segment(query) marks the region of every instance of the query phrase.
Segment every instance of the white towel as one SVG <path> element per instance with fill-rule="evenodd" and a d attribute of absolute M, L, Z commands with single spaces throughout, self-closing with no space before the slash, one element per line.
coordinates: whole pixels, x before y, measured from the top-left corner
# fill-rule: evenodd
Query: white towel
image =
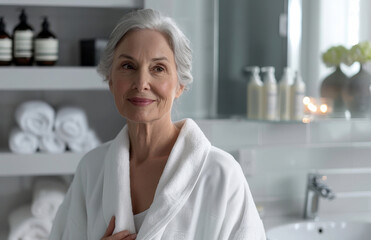
<path fill-rule="evenodd" d="M 68 147 L 74 152 L 87 152 L 91 150 L 101 144 L 101 142 L 94 131 L 95 130 L 89 129 L 84 138 L 82 141 L 73 141 L 75 142 L 70 141 L 68 144 Z"/>
<path fill-rule="evenodd" d="M 52 133 L 49 133 L 40 137 L 39 142 L 40 146 L 39 146 L 41 151 L 51 153 L 61 153 L 65 152 L 66 148 L 66 143 L 54 132 L 50 132 Z"/>
<path fill-rule="evenodd" d="M 37 137 L 31 133 L 22 131 L 18 128 L 14 128 L 11 132 L 9 138 L 9 147 L 12 152 L 17 153 L 28 154 L 35 153 L 39 145 L 39 141 Z"/>
<path fill-rule="evenodd" d="M 57 134 L 60 138 L 68 143 L 78 141 L 82 141 L 86 134 L 88 129 L 88 123 L 86 114 L 84 110 L 80 108 L 76 107 L 64 107 L 57 111 L 55 125 L 55 129 Z"/>
<path fill-rule="evenodd" d="M 60 179 L 51 177 L 49 178 L 40 178 L 35 180 L 33 191 L 33 198 L 31 207 L 31 211 L 34 216 L 38 218 L 44 218 L 48 219 L 52 221 L 54 218 L 59 207 L 63 201 L 66 194 L 67 188 L 66 184 Z"/>
<path fill-rule="evenodd" d="M 49 237 L 52 225 L 52 221 L 48 219 L 37 218 L 32 216 L 29 205 L 25 205 L 17 209 L 10 214 L 9 218 L 10 232 L 7 240 L 46 240 L 50 238 Z"/>
<path fill-rule="evenodd" d="M 43 135 L 52 131 L 53 123 L 54 125 L 55 112 L 53 108 L 45 102 L 36 100 L 34 101 L 28 101 L 23 103 L 16 109 L 15 116 L 16 121 L 21 129 L 26 132 L 30 132 L 38 136 Z"/>

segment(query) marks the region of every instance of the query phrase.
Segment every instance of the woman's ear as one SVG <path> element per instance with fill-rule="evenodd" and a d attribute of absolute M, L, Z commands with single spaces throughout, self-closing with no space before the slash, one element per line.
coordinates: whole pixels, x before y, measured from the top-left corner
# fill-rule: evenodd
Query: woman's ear
<path fill-rule="evenodd" d="M 185 85 L 179 84 L 178 85 L 175 98 L 179 98 L 182 94 L 183 92 L 185 87 L 183 86 Z"/>
<path fill-rule="evenodd" d="M 108 81 L 109 88 L 112 94 L 113 93 L 112 90 L 113 90 L 112 87 L 112 83 L 113 85 L 112 80 L 110 76 L 106 76 L 108 77 L 106 78 Z"/>

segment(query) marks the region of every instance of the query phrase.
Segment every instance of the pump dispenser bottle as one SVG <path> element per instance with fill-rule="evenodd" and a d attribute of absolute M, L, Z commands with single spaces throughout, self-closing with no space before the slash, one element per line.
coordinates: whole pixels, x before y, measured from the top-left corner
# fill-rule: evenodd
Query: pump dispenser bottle
<path fill-rule="evenodd" d="M 49 31 L 49 23 L 47 17 L 44 17 L 44 19 L 42 23 L 42 30 L 37 36 L 35 40 L 35 60 L 37 65 L 46 66 L 50 66 L 55 65 L 56 62 L 58 58 L 58 40 L 54 34 Z"/>
<path fill-rule="evenodd" d="M 290 91 L 292 83 L 292 73 L 290 68 L 286 67 L 285 69 L 284 67 L 284 72 L 280 81 L 278 85 L 279 85 L 278 90 L 278 96 L 279 114 L 280 120 L 286 121 L 290 120 L 291 114 L 291 91 Z"/>
<path fill-rule="evenodd" d="M 27 22 L 27 17 L 23 8 L 19 17 L 20 21 L 20 23 L 14 28 L 13 37 L 14 42 L 13 49 L 13 60 L 16 65 L 32 65 L 33 63 L 33 29 Z"/>
<path fill-rule="evenodd" d="M 260 78 L 259 73 L 259 67 L 255 66 L 250 66 L 252 67 L 246 67 L 245 70 L 252 73 L 251 74 L 247 86 L 247 115 L 248 119 L 254 119 L 252 120 L 262 119 L 262 110 L 263 84 Z"/>
<path fill-rule="evenodd" d="M 302 121 L 304 114 L 304 108 L 303 99 L 305 95 L 306 87 L 306 86 L 301 77 L 299 73 L 296 71 L 295 73 L 294 82 L 292 86 L 291 87 L 291 105 L 292 103 L 291 112 L 291 119 L 293 120 L 297 120 Z"/>
<path fill-rule="evenodd" d="M 5 24 L 3 18 L 4 17 L 0 17 L 0 66 L 6 66 L 11 64 L 12 58 L 12 40 L 8 33 L 5 30 Z"/>
<path fill-rule="evenodd" d="M 267 66 L 269 67 L 263 67 L 262 70 L 263 74 L 264 72 L 263 83 L 263 118 L 266 120 L 270 120 L 272 121 L 277 120 L 277 84 L 274 73 L 275 73 L 275 68 L 271 66 Z"/>

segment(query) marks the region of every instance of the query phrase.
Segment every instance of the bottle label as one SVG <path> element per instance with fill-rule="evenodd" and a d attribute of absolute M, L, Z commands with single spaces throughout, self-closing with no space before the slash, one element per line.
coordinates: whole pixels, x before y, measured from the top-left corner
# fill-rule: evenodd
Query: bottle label
<path fill-rule="evenodd" d="M 286 91 L 282 91 L 280 94 L 280 103 L 281 115 L 285 115 L 287 110 L 286 101 Z"/>
<path fill-rule="evenodd" d="M 277 102 L 277 96 L 275 91 L 268 91 L 267 94 L 267 118 L 270 120 L 274 120 L 276 116 Z"/>
<path fill-rule="evenodd" d="M 14 35 L 14 39 L 19 40 L 29 40 L 31 39 L 32 41 L 33 35 L 33 31 L 31 30 L 18 30 L 16 31 L 15 31 Z"/>
<path fill-rule="evenodd" d="M 53 39 L 49 38 L 51 39 L 36 39 L 35 42 L 35 60 L 38 61 L 56 61 L 58 58 L 58 48 L 59 44 L 57 39 Z"/>
<path fill-rule="evenodd" d="M 253 119 L 258 119 L 260 114 L 259 112 L 260 110 L 259 106 L 260 102 L 260 98 L 259 89 L 248 89 L 248 118 Z"/>
<path fill-rule="evenodd" d="M 12 40 L 7 38 L 3 38 L 5 39 L 0 39 L 0 61 L 10 61 L 12 58 Z"/>
<path fill-rule="evenodd" d="M 267 89 L 266 92 L 265 96 L 266 100 L 265 105 L 265 119 L 268 120 L 276 120 L 277 110 L 277 93 L 275 89 Z"/>
<path fill-rule="evenodd" d="M 255 115 L 257 118 L 258 114 L 258 110 L 259 112 L 258 105 L 258 93 L 257 91 L 253 91 L 252 94 L 252 99 L 256 100 L 255 101 L 254 103 L 252 102 L 251 102 L 252 104 L 250 105 L 253 115 Z"/>
<path fill-rule="evenodd" d="M 33 46 L 32 41 L 33 35 L 33 31 L 29 30 L 23 30 L 19 31 L 15 31 L 14 36 L 14 56 L 17 57 L 32 57 L 32 48 Z"/>
<path fill-rule="evenodd" d="M 0 50 L 5 49 L 11 49 L 12 45 L 12 40 L 8 38 L 1 38 L 0 41 Z"/>

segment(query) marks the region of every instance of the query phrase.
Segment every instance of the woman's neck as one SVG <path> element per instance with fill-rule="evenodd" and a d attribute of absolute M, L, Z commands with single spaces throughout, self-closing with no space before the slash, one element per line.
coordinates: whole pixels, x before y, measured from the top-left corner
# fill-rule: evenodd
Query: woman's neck
<path fill-rule="evenodd" d="M 128 121 L 128 130 L 130 141 L 130 159 L 135 165 L 139 165 L 147 162 L 148 161 L 153 161 L 167 159 L 174 145 L 180 131 L 180 129 L 173 124 L 170 119 L 160 119 L 153 122 L 147 123 L 136 123 Z"/>

